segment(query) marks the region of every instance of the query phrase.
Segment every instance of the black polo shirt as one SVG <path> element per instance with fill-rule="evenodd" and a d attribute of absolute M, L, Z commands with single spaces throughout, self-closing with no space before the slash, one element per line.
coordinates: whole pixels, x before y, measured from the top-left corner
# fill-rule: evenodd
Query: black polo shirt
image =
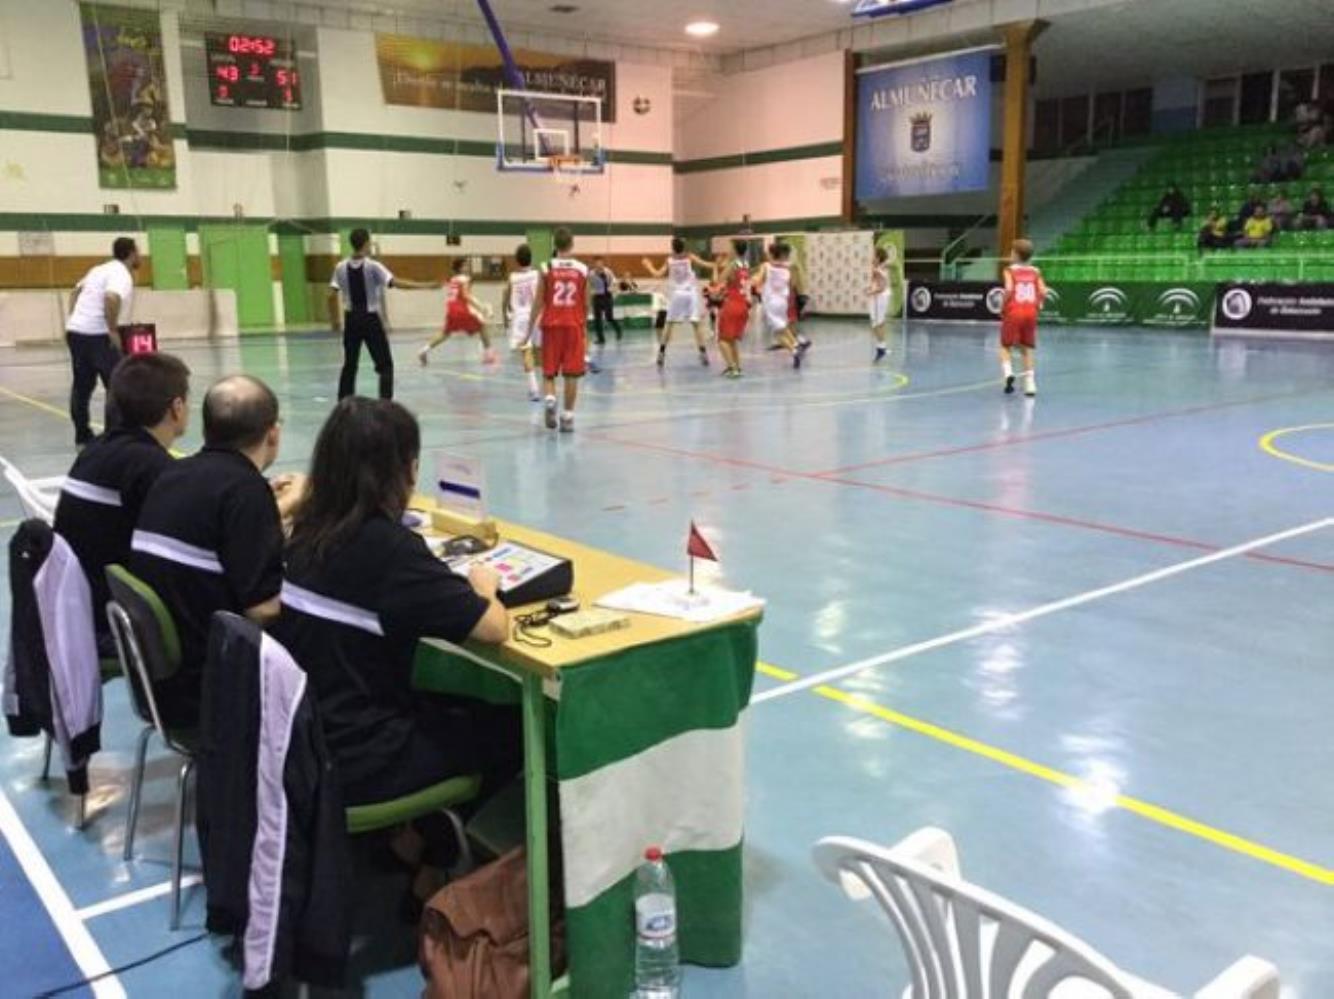
<path fill-rule="evenodd" d="M 283 587 L 283 611 L 272 632 L 310 677 L 320 710 L 326 741 L 335 758 L 343 784 L 355 784 L 374 777 L 403 757 L 412 736 L 416 704 L 422 696 L 412 690 L 413 664 L 418 642 L 426 636 L 459 643 L 468 637 L 487 611 L 488 602 L 430 552 L 421 536 L 380 514 L 369 519 L 314 566 L 307 563 L 291 551 Z"/>
<path fill-rule="evenodd" d="M 206 448 L 163 471 L 150 490 L 132 536 L 129 569 L 156 590 L 176 622 L 181 642 L 182 673 L 156 688 L 160 707 L 176 725 L 190 725 L 197 721 L 201 679 L 211 615 L 221 609 L 239 614 L 278 595 L 281 587 L 283 534 L 275 497 L 266 479 L 246 456 L 231 450 Z"/>
<path fill-rule="evenodd" d="M 54 529 L 70 544 L 88 579 L 92 593 L 94 626 L 99 636 L 109 633 L 105 610 L 109 597 L 104 571 L 107 564 L 127 564 L 130 552 L 130 538 L 150 487 L 163 471 L 171 467 L 175 460 L 146 429 L 115 429 L 93 440 L 80 452 L 68 474 L 56 507 Z"/>

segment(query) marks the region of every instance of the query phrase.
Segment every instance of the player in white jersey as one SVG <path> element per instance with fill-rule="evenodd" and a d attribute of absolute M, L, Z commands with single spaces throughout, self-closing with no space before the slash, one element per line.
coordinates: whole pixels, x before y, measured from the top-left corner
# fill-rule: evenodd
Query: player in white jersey
<path fill-rule="evenodd" d="M 541 273 L 532 267 L 532 250 L 526 243 L 518 247 L 514 258 L 519 267 L 508 274 L 506 294 L 502 306 L 511 351 L 519 354 L 527 377 L 530 402 L 542 400 L 534 364 L 535 348 L 540 347 L 540 331 L 533 328 L 531 320 Z"/>
<path fill-rule="evenodd" d="M 707 337 L 702 292 L 695 268 L 700 267 L 713 272 L 713 264 L 687 251 L 685 241 L 680 236 L 672 239 L 672 253 L 660 268 L 647 259 L 643 259 L 644 266 L 654 278 L 667 278 L 664 292 L 666 300 L 666 321 L 659 334 L 658 367 L 664 367 L 666 351 L 676 326 L 686 324 L 692 325 L 701 364 L 708 367 Z"/>
<path fill-rule="evenodd" d="M 800 293 L 799 280 L 791 266 L 791 247 L 783 242 L 770 245 L 768 259 L 762 264 L 754 280 L 760 292 L 762 314 L 766 328 L 780 347 L 788 350 L 793 357 L 793 368 L 800 368 L 803 356 L 810 342 L 800 343 L 792 328 L 796 309 L 796 297 Z"/>
<path fill-rule="evenodd" d="M 892 286 L 890 278 L 889 257 L 888 251 L 883 245 L 875 249 L 875 262 L 872 269 L 871 282 L 868 293 L 870 299 L 869 312 L 871 330 L 875 343 L 874 364 L 882 361 L 888 353 L 887 338 L 888 323 L 892 310 Z"/>

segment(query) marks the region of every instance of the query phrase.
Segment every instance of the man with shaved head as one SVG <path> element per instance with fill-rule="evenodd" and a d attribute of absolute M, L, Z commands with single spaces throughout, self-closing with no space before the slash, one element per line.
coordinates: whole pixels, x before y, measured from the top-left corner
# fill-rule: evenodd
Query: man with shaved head
<path fill-rule="evenodd" d="M 242 614 L 263 625 L 277 617 L 282 579 L 283 537 L 279 497 L 262 473 L 277 459 L 281 437 L 278 400 L 270 388 L 254 377 L 239 375 L 222 379 L 209 389 L 203 403 L 204 448 L 160 474 L 148 494 L 131 540 L 130 571 L 150 585 L 163 601 L 178 628 L 182 659 L 180 673 L 154 687 L 166 724 L 187 727 L 197 725 L 202 671 L 211 616 L 219 609 Z"/>

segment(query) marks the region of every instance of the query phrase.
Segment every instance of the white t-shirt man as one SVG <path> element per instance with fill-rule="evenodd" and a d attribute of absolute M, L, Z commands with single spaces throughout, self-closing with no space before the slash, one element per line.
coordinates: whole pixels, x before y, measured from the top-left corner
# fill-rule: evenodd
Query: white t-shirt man
<path fill-rule="evenodd" d="M 115 258 L 91 268 L 77 286 L 78 294 L 66 325 L 67 332 L 75 334 L 93 336 L 110 334 L 106 317 L 105 296 L 109 293 L 117 295 L 120 300 L 118 318 L 122 322 L 129 316 L 134 287 L 132 274 L 126 264 Z"/>

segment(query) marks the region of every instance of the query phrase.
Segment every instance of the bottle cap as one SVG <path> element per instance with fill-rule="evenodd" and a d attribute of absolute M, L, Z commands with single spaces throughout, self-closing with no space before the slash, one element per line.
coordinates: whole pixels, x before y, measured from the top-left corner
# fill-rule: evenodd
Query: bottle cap
<path fill-rule="evenodd" d="M 661 848 L 656 846 L 652 846 L 646 849 L 644 856 L 647 861 L 654 862 L 662 861 L 663 854 Z"/>

